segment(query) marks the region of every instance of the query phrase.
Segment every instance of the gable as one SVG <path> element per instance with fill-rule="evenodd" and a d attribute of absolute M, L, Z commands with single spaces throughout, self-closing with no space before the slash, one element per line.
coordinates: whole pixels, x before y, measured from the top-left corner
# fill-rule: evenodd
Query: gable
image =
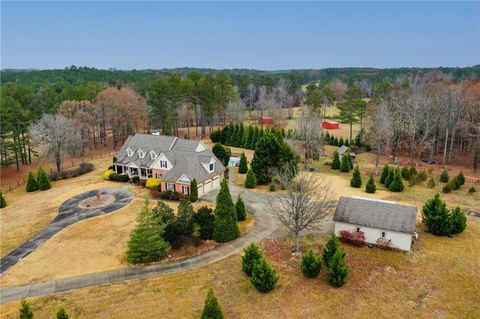
<path fill-rule="evenodd" d="M 173 165 L 168 159 L 165 155 L 164 153 L 161 153 L 152 164 L 150 167 L 151 168 L 166 170 L 171 170 L 169 169 L 173 168 Z M 167 167 L 162 167 L 160 162 L 162 161 L 166 161 L 167 163 Z"/>

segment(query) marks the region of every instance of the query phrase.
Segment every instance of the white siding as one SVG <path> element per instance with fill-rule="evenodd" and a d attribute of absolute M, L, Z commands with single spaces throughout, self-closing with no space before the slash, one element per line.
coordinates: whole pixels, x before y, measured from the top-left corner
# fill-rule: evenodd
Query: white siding
<path fill-rule="evenodd" d="M 218 176 L 213 179 L 212 189 L 216 189 L 220 187 L 220 179 Z"/>
<path fill-rule="evenodd" d="M 391 240 L 390 247 L 406 251 L 410 251 L 412 239 L 412 235 L 404 233 L 388 230 L 357 225 L 350 224 L 341 222 L 335 222 L 335 234 L 340 237 L 340 231 L 344 230 L 351 231 L 355 231 L 357 227 L 365 234 L 365 241 L 368 243 L 375 244 L 377 243 L 377 239 L 381 237 L 383 231 L 386 233 L 385 239 Z"/>

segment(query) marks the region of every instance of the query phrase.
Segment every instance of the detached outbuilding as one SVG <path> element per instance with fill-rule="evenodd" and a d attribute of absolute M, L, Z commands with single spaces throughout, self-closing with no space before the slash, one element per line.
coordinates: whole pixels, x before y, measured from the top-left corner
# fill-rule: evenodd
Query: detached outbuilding
<path fill-rule="evenodd" d="M 335 223 L 335 233 L 338 237 L 343 238 L 350 236 L 361 235 L 365 243 L 388 247 L 406 251 L 410 251 L 413 239 L 417 237 L 416 228 L 417 207 L 411 206 L 401 205 L 394 202 L 358 197 L 341 197 L 338 203 L 333 220 Z"/>
<path fill-rule="evenodd" d="M 339 129 L 340 127 L 340 126 L 339 122 L 335 121 L 325 121 L 323 122 L 322 123 L 322 127 L 325 129 Z"/>

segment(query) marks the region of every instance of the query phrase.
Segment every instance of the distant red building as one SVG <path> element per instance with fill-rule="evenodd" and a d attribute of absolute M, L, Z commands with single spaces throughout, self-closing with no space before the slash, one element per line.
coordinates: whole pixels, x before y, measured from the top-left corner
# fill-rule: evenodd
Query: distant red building
<path fill-rule="evenodd" d="M 273 125 L 274 123 L 274 119 L 272 117 L 264 116 L 265 117 L 261 117 L 260 122 L 260 124 L 265 125 Z"/>
<path fill-rule="evenodd" d="M 322 127 L 325 129 L 339 129 L 340 127 L 339 128 L 339 123 L 335 121 L 325 121 L 322 123 Z"/>

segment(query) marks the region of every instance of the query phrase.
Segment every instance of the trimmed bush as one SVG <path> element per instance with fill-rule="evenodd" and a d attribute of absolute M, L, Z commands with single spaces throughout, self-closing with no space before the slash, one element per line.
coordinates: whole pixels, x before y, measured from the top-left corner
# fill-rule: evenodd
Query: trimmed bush
<path fill-rule="evenodd" d="M 449 180 L 448 172 L 445 170 L 443 170 L 440 176 L 440 182 L 447 183 Z"/>
<path fill-rule="evenodd" d="M 60 308 L 58 312 L 57 313 L 56 318 L 59 319 L 69 319 L 69 315 L 68 314 L 65 310 L 64 308 Z"/>
<path fill-rule="evenodd" d="M 156 178 L 149 178 L 146 182 L 146 188 L 150 189 L 151 190 L 158 190 L 160 185 L 161 185 L 161 180 Z"/>
<path fill-rule="evenodd" d="M 450 216 L 451 222 L 451 233 L 453 234 L 457 234 L 463 232 L 467 225 L 467 219 L 460 207 L 455 207 L 455 208 L 451 210 Z"/>
<path fill-rule="evenodd" d="M 240 174 L 244 174 L 247 173 L 248 169 L 247 159 L 244 152 L 242 152 L 240 159 L 238 170 L 238 171 Z"/>
<path fill-rule="evenodd" d="M 436 184 L 433 178 L 431 178 L 428 183 L 428 187 L 430 188 L 434 188 L 436 185 Z"/>
<path fill-rule="evenodd" d="M 140 182 L 140 177 L 138 176 L 133 176 L 132 178 L 132 182 L 136 184 L 139 184 Z"/>
<path fill-rule="evenodd" d="M 358 188 L 360 188 L 362 184 L 361 174 L 360 173 L 358 165 L 356 165 L 354 169 L 352 177 L 350 181 L 350 183 L 351 187 Z"/>
<path fill-rule="evenodd" d="M 207 295 L 202 313 L 201 319 L 223 319 L 224 317 L 221 307 L 212 289 L 210 289 Z"/>
<path fill-rule="evenodd" d="M 228 182 L 225 178 L 221 183 L 221 187 L 216 199 L 215 216 L 215 220 L 213 236 L 214 240 L 221 243 L 230 241 L 236 239 L 239 235 L 239 229 L 237 223 L 236 224 L 237 219 L 235 207 L 228 187 Z"/>
<path fill-rule="evenodd" d="M 38 169 L 38 174 L 37 172 L 38 180 L 38 182 L 37 180 L 39 190 L 46 190 L 51 189 L 51 184 L 48 176 L 44 169 L 40 166 Z"/>
<path fill-rule="evenodd" d="M 252 274 L 254 265 L 260 260 L 264 258 L 263 254 L 259 248 L 255 243 L 251 243 L 246 247 L 244 249 L 244 253 L 242 257 L 242 268 L 243 272 L 249 276 L 253 275 Z"/>
<path fill-rule="evenodd" d="M 59 172 L 53 172 L 48 175 L 50 181 L 54 181 L 64 179 L 80 176 L 93 170 L 94 168 L 93 164 L 89 163 L 80 163 L 79 167 L 66 170 Z"/>
<path fill-rule="evenodd" d="M 2 194 L 4 193 L 0 191 L 0 208 L 8 207 L 7 206 L 7 202 L 4 194 Z"/>
<path fill-rule="evenodd" d="M 198 199 L 198 188 L 197 184 L 196 179 L 193 179 L 190 184 L 190 200 L 192 203 L 197 201 Z"/>
<path fill-rule="evenodd" d="M 247 188 L 251 189 L 256 187 L 257 185 L 256 177 L 251 169 L 249 169 L 247 173 L 245 182 L 244 186 Z"/>
<path fill-rule="evenodd" d="M 212 209 L 206 206 L 202 206 L 194 215 L 194 222 L 198 224 L 200 228 L 200 239 L 205 240 L 210 240 L 213 238 L 213 234 L 215 217 Z"/>
<path fill-rule="evenodd" d="M 404 185 L 402 179 L 400 170 L 397 167 L 393 181 L 389 184 L 389 190 L 393 192 L 402 192 L 404 189 Z"/>
<path fill-rule="evenodd" d="M 124 182 L 128 182 L 129 181 L 129 177 L 128 174 L 111 174 L 109 178 L 110 178 L 110 181 Z"/>
<path fill-rule="evenodd" d="M 415 176 L 415 179 L 417 183 L 419 183 L 427 180 L 428 177 L 426 172 L 424 170 L 420 171 L 418 174 L 414 175 L 411 176 Z"/>
<path fill-rule="evenodd" d="M 28 192 L 38 191 L 38 184 L 36 179 L 34 175 L 30 170 L 27 177 L 26 190 Z"/>
<path fill-rule="evenodd" d="M 236 211 L 237 221 L 242 221 L 246 220 L 247 215 L 246 214 L 245 204 L 244 203 L 240 195 L 240 193 L 237 198 L 237 200 L 235 206 Z"/>
<path fill-rule="evenodd" d="M 270 291 L 274 288 L 279 277 L 275 269 L 267 262 L 265 258 L 261 258 L 259 261 L 254 264 L 251 280 L 254 287 L 260 292 L 265 293 Z"/>
<path fill-rule="evenodd" d="M 210 134 L 210 138 L 213 143 L 220 143 L 222 139 L 222 130 L 215 130 Z"/>
<path fill-rule="evenodd" d="M 345 253 L 340 249 L 335 253 L 330 262 L 329 266 L 327 270 L 327 282 L 331 285 L 335 287 L 340 287 L 344 285 L 349 272 L 348 268 L 345 261 Z"/>
<path fill-rule="evenodd" d="M 304 275 L 309 278 L 313 278 L 318 276 L 321 270 L 321 258 L 316 256 L 311 249 L 307 253 L 302 256 L 301 265 L 301 270 Z"/>
<path fill-rule="evenodd" d="M 468 191 L 469 194 L 472 194 L 477 192 L 476 188 L 472 186 Z"/>
<path fill-rule="evenodd" d="M 343 155 L 341 159 L 340 170 L 342 172 L 349 172 L 351 168 L 351 165 L 349 157 L 346 153 L 345 155 Z"/>
<path fill-rule="evenodd" d="M 410 180 L 410 175 L 411 177 L 409 170 L 405 165 L 403 168 L 402 166 L 401 172 L 402 178 L 405 180 Z"/>
<path fill-rule="evenodd" d="M 331 236 L 324 247 L 322 256 L 323 256 L 324 263 L 327 267 L 328 269 L 330 262 L 335 254 L 340 248 L 340 244 L 339 240 L 335 234 L 332 234 Z"/>
<path fill-rule="evenodd" d="M 460 172 L 457 176 L 456 178 L 459 185 L 460 186 L 464 185 L 465 183 L 465 178 L 463 172 Z"/>
<path fill-rule="evenodd" d="M 189 196 L 175 191 L 168 190 L 159 193 L 159 198 L 165 200 L 169 200 L 178 201 L 182 199 L 189 199 Z"/>
<path fill-rule="evenodd" d="M 276 191 L 276 187 L 275 183 L 272 182 L 269 186 L 269 190 L 270 192 L 274 192 Z"/>
<path fill-rule="evenodd" d="M 376 191 L 376 187 L 373 176 L 371 174 L 370 177 L 366 185 L 366 189 L 365 189 L 367 193 L 375 193 Z"/>
<path fill-rule="evenodd" d="M 390 171 L 390 168 L 388 164 L 386 164 L 383 169 L 380 179 L 380 183 L 384 185 L 387 178 Z"/>
<path fill-rule="evenodd" d="M 110 179 L 110 176 L 116 173 L 114 172 L 116 171 L 114 171 L 110 169 L 106 171 L 102 174 L 102 178 L 107 181 L 111 180 Z"/>
<path fill-rule="evenodd" d="M 338 151 L 335 151 L 334 156 L 333 154 L 333 159 L 331 164 L 331 168 L 334 169 L 340 169 L 340 159 Z"/>
<path fill-rule="evenodd" d="M 25 299 L 22 299 L 21 302 L 21 307 L 19 310 L 19 318 L 22 319 L 33 319 L 34 317 L 33 313 L 28 303 Z"/>

